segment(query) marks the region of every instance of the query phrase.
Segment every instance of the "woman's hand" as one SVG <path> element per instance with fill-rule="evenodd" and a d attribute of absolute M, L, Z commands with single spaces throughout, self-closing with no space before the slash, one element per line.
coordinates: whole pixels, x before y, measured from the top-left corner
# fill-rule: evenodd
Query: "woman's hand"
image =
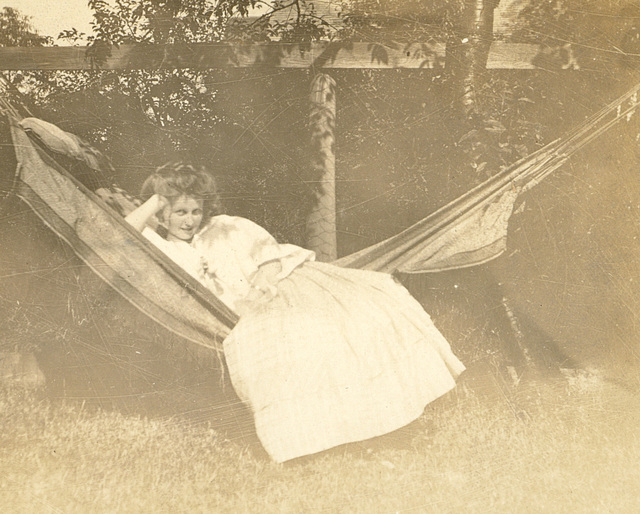
<path fill-rule="evenodd" d="M 282 268 L 279 261 L 273 261 L 268 263 L 261 265 L 251 279 L 251 286 L 244 298 L 235 302 L 235 309 L 239 316 L 255 309 L 274 298 L 277 294 L 277 274 L 281 272 Z"/>
<path fill-rule="evenodd" d="M 164 196 L 157 193 L 152 196 L 152 198 L 155 197 L 158 205 L 158 212 L 163 209 L 170 204 L 169 200 Z"/>
<path fill-rule="evenodd" d="M 169 205 L 169 200 L 165 197 L 158 194 L 154 194 L 146 201 L 126 216 L 125 219 L 132 227 L 139 231 L 142 231 L 152 217 Z"/>
<path fill-rule="evenodd" d="M 270 292 L 266 292 L 257 288 L 252 287 L 244 298 L 235 302 L 234 309 L 239 316 L 241 317 L 248 312 L 256 310 L 260 305 L 265 303 L 275 296 Z"/>
<path fill-rule="evenodd" d="M 271 261 L 260 266 L 251 281 L 252 287 L 274 297 L 277 292 L 276 286 L 278 282 L 277 275 L 282 271 L 282 267 L 280 261 Z"/>

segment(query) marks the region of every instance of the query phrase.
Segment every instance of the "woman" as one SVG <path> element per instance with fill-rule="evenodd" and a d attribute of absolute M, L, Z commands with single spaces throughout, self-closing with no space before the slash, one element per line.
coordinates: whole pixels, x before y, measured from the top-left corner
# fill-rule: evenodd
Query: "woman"
<path fill-rule="evenodd" d="M 314 253 L 293 245 L 280 244 L 266 231 L 247 219 L 210 212 L 215 203 L 215 184 L 206 172 L 181 164 L 170 164 L 157 171 L 142 187 L 148 199 L 126 219 L 240 314 L 240 320 L 224 342 L 224 351 L 234 390 L 253 412 L 257 434 L 268 453 L 279 462 L 314 453 L 345 443 L 363 440 L 394 431 L 419 417 L 427 404 L 454 388 L 456 377 L 465 369 L 419 303 L 389 274 L 343 268 L 314 261 Z M 167 234 L 165 240 L 144 226 L 156 213 Z"/>

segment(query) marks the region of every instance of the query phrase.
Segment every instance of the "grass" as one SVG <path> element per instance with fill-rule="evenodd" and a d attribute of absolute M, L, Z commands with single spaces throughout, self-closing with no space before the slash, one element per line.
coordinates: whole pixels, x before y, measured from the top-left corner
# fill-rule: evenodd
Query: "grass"
<path fill-rule="evenodd" d="M 422 418 L 405 430 L 371 441 L 347 446 L 282 465 L 275 464 L 246 447 L 226 439 L 206 425 L 190 426 L 175 420 L 167 422 L 84 408 L 80 404 L 55 403 L 19 389 L 0 390 L 0 507 L 7 512 L 413 512 L 640 512 L 640 429 L 640 408 L 637 395 L 583 372 L 560 379 L 522 383 L 517 388 L 491 387 L 491 380 L 464 381 L 456 392 L 430 405 Z"/>

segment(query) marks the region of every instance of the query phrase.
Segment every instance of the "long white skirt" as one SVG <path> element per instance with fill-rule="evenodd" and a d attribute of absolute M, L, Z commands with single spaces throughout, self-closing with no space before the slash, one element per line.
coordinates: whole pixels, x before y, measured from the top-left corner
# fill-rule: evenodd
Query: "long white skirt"
<path fill-rule="evenodd" d="M 258 437 L 272 458 L 279 462 L 314 453 L 345 443 L 363 440 L 394 431 L 419 417 L 427 404 L 452 389 L 456 378 L 465 368 L 452 352 L 449 345 L 418 302 L 388 274 L 342 268 L 322 263 L 311 262 L 303 265 L 279 283 L 276 297 L 243 316 L 224 342 L 224 349 L 232 383 L 238 396 L 252 408 Z"/>

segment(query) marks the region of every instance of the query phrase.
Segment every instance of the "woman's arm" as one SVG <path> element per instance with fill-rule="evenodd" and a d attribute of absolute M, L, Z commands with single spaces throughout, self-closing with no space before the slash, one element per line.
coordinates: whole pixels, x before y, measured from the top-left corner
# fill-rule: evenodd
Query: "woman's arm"
<path fill-rule="evenodd" d="M 281 272 L 282 267 L 279 261 L 273 261 L 259 266 L 258 270 L 253 276 L 251 282 L 251 287 L 248 292 L 243 298 L 236 300 L 234 307 L 237 314 L 241 316 L 248 312 L 255 310 L 256 306 L 261 304 L 273 298 L 277 293 L 277 275 Z"/>
<path fill-rule="evenodd" d="M 273 261 L 266 263 L 259 266 L 257 271 L 252 279 L 252 285 L 254 288 L 266 293 L 273 295 L 276 291 L 275 287 L 278 281 L 277 276 L 282 270 L 282 266 L 280 261 Z"/>
<path fill-rule="evenodd" d="M 125 219 L 132 227 L 139 231 L 142 231 L 152 217 L 158 212 L 168 205 L 168 201 L 165 197 L 158 194 L 154 194 L 146 201 L 126 216 Z"/>

